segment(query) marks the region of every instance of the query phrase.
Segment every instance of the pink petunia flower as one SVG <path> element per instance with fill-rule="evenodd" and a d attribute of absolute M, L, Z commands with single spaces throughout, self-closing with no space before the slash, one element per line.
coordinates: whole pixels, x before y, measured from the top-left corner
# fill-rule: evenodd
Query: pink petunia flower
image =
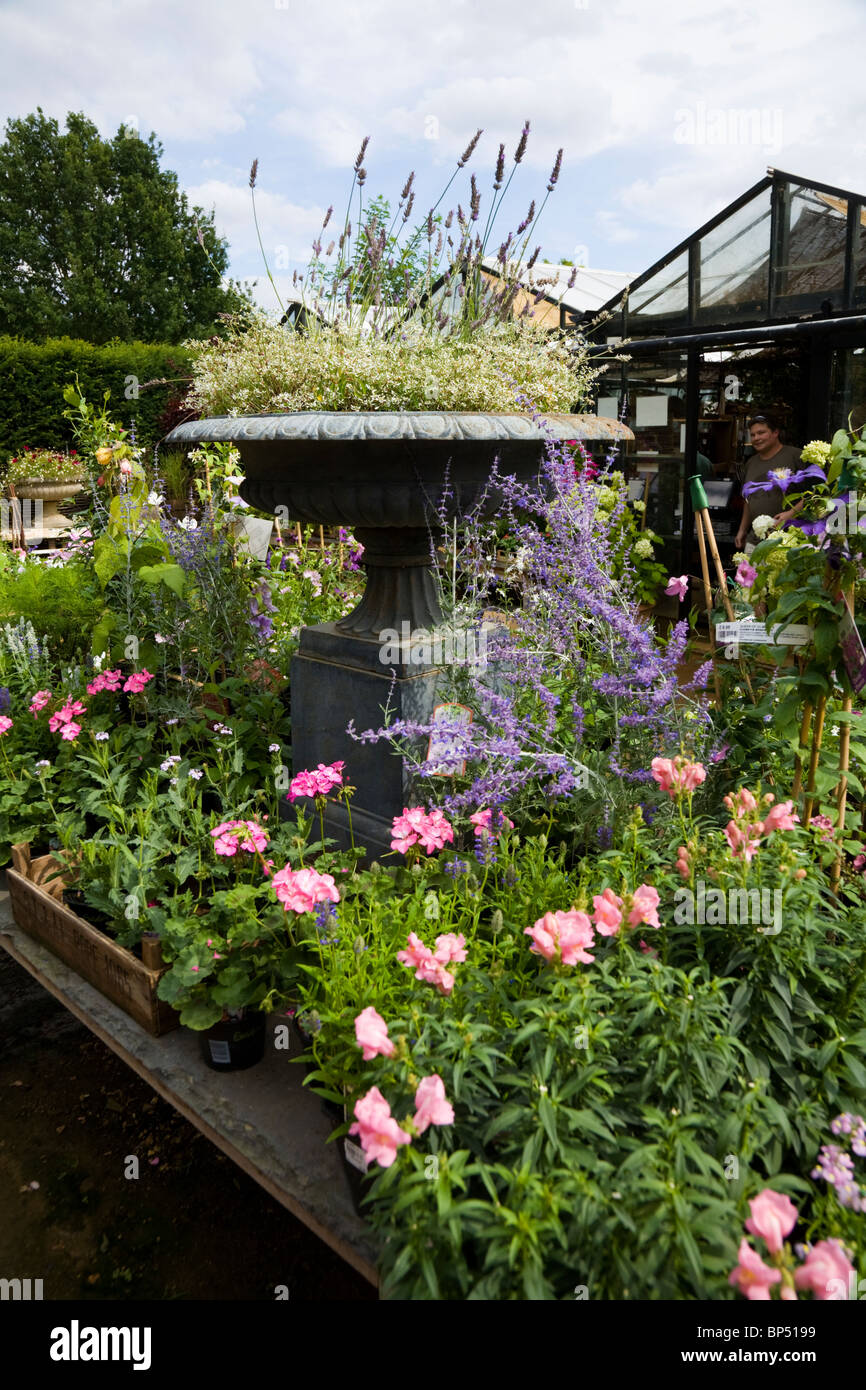
<path fill-rule="evenodd" d="M 340 897 L 333 876 L 305 868 L 295 871 L 287 867 L 273 876 L 272 883 L 277 897 L 286 911 L 292 910 L 300 914 L 312 912 L 316 904 L 323 901 L 340 902 Z"/>
<path fill-rule="evenodd" d="M 757 577 L 757 570 L 747 561 L 741 561 L 735 574 L 735 579 L 737 584 L 744 588 L 750 588 Z"/>
<path fill-rule="evenodd" d="M 798 1213 L 796 1208 L 787 1196 L 765 1188 L 754 1198 L 749 1201 L 751 1216 L 745 1223 L 745 1229 L 755 1236 L 762 1236 L 770 1253 L 775 1255 L 781 1251 L 784 1239 L 796 1224 Z"/>
<path fill-rule="evenodd" d="M 419 1134 L 424 1133 L 430 1125 L 451 1125 L 454 1121 L 454 1110 L 446 1098 L 444 1084 L 438 1073 L 421 1079 L 416 1090 L 415 1101 L 415 1125 Z"/>
<path fill-rule="evenodd" d="M 388 1036 L 388 1030 L 385 1021 L 373 1006 L 368 1006 L 355 1018 L 355 1032 L 358 1045 L 363 1049 L 362 1054 L 363 1060 L 368 1061 L 379 1055 L 389 1057 L 394 1056 L 395 1046 Z"/>
<path fill-rule="evenodd" d="M 633 927 L 641 923 L 657 928 L 660 926 L 657 909 L 660 901 L 659 895 L 656 889 L 650 885 L 639 885 L 632 895 L 632 904 L 628 917 L 628 926 Z"/>
<path fill-rule="evenodd" d="M 606 888 L 601 895 L 594 896 L 593 903 L 595 909 L 592 920 L 595 924 L 600 935 L 605 936 L 612 936 L 618 933 L 622 920 L 622 899 L 613 893 L 612 889 Z"/>
<path fill-rule="evenodd" d="M 803 1265 L 795 1271 L 794 1278 L 797 1289 L 810 1289 L 818 1301 L 835 1301 L 846 1298 L 853 1267 L 839 1242 L 833 1239 L 825 1239 L 810 1248 Z"/>
<path fill-rule="evenodd" d="M 368 1161 L 376 1161 L 383 1167 L 390 1167 L 396 1158 L 397 1147 L 411 1143 L 411 1136 L 400 1128 L 392 1116 L 389 1105 L 376 1086 L 355 1102 L 354 1111 L 356 1122 L 350 1127 L 349 1134 L 359 1134 L 359 1141 Z"/>
<path fill-rule="evenodd" d="M 729 1283 L 738 1287 L 740 1293 L 744 1294 L 750 1301 L 770 1301 L 771 1297 L 769 1287 L 781 1281 L 781 1272 L 766 1265 L 743 1237 L 741 1241 L 738 1254 L 739 1263 L 729 1276 Z"/>

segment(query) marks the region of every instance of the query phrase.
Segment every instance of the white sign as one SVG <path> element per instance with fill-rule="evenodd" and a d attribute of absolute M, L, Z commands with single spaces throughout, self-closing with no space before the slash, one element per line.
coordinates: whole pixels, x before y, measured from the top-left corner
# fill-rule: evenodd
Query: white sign
<path fill-rule="evenodd" d="M 736 622 L 726 622 L 718 624 L 715 629 L 717 644 L 724 645 L 732 644 L 785 645 L 797 646 L 806 644 L 812 639 L 813 629 L 806 624 L 791 624 L 780 631 L 780 625 L 768 630 L 765 624 L 752 619 L 744 619 Z"/>
<path fill-rule="evenodd" d="M 636 427 L 662 427 L 667 425 L 668 421 L 669 396 L 636 396 Z"/>
<path fill-rule="evenodd" d="M 455 746 L 459 743 L 459 731 L 470 726 L 473 719 L 473 712 L 469 707 L 454 703 L 447 703 L 436 706 L 433 712 L 433 726 L 444 725 L 451 727 L 439 732 L 435 727 L 429 738 L 426 761 L 430 776 L 461 776 L 465 774 L 466 766 L 465 759 L 458 767 L 454 765 Z"/>

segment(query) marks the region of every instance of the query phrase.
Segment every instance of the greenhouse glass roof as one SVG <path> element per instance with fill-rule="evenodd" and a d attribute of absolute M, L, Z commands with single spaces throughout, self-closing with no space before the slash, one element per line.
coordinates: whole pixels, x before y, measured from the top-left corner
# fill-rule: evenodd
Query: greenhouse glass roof
<path fill-rule="evenodd" d="M 788 323 L 812 317 L 842 317 L 866 311 L 866 195 L 812 182 L 770 168 L 768 175 L 630 284 L 625 296 L 617 294 L 602 307 L 611 315 L 600 331 L 625 337 L 660 336 L 772 323 Z"/>

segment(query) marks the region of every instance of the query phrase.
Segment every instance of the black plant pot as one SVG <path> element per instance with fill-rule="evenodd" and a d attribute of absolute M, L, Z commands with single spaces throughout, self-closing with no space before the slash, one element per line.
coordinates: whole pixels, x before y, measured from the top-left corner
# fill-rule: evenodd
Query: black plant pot
<path fill-rule="evenodd" d="M 200 1044 L 203 1058 L 208 1066 L 216 1071 L 240 1070 L 247 1069 L 261 1060 L 264 1054 L 265 1036 L 265 1015 L 257 1011 L 246 1011 L 241 1018 L 225 1018 L 200 1034 Z"/>
<path fill-rule="evenodd" d="M 84 892 L 79 889 L 64 889 L 62 895 L 63 905 L 83 920 L 108 936 L 112 936 L 111 925 L 111 920 L 108 915 L 91 906 L 87 901 Z"/>

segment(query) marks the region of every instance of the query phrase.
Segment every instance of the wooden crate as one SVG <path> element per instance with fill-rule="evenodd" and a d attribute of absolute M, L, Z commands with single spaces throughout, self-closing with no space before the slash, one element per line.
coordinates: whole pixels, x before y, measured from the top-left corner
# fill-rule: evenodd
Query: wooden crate
<path fill-rule="evenodd" d="M 172 1007 L 157 998 L 158 981 L 167 968 L 162 962 L 157 942 L 147 942 L 143 948 L 147 963 L 79 917 L 62 903 L 62 890 L 70 882 L 70 876 L 51 878 L 64 864 L 49 854 L 31 860 L 29 844 L 12 846 L 13 867 L 6 872 L 13 916 L 19 928 L 46 946 L 81 976 L 116 1004 L 154 1037 L 178 1027 L 179 1015 Z"/>

